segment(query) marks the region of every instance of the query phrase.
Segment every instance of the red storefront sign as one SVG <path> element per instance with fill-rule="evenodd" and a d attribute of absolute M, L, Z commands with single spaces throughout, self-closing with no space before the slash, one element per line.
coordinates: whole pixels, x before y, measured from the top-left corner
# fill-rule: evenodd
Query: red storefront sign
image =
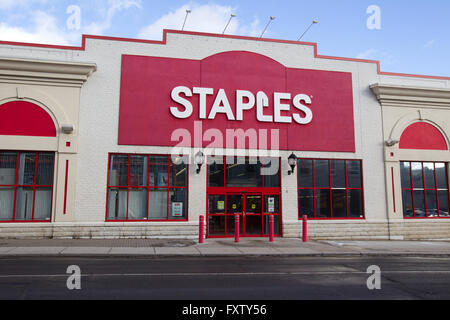
<path fill-rule="evenodd" d="M 289 68 L 263 55 L 241 51 L 219 53 L 202 60 L 194 60 L 124 55 L 122 59 L 122 71 L 119 128 L 119 144 L 145 146 L 180 146 L 180 130 L 190 135 L 189 141 L 183 140 L 183 146 L 208 147 L 214 141 L 217 148 L 218 135 L 222 136 L 223 147 L 238 147 L 234 140 L 240 133 L 251 137 L 253 132 L 260 141 L 255 145 L 245 139 L 245 148 L 275 149 L 286 150 L 343 152 L 355 152 L 352 77 L 352 73 Z"/>

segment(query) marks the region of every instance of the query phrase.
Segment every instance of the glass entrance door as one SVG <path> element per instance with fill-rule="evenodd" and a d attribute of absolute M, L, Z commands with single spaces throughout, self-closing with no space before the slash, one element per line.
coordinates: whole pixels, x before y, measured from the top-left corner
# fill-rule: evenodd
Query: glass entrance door
<path fill-rule="evenodd" d="M 245 232 L 244 236 L 263 236 L 262 222 L 262 195 L 261 194 L 257 195 L 244 195 L 245 201 L 244 219 L 243 223 L 245 227 Z"/>
<path fill-rule="evenodd" d="M 268 214 L 275 215 L 276 219 L 275 228 L 275 235 L 280 235 L 278 202 L 279 196 L 268 196 L 261 193 L 251 193 L 242 192 L 238 193 L 228 193 L 220 195 L 208 195 L 208 237 L 233 237 L 235 233 L 235 217 L 240 216 L 240 235 L 243 237 L 261 237 L 268 236 Z M 275 204 L 271 199 L 277 199 Z"/>

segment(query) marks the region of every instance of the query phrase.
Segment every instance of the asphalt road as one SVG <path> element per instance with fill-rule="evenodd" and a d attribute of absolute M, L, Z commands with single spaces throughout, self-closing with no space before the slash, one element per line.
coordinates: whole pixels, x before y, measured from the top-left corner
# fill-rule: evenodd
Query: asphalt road
<path fill-rule="evenodd" d="M 155 258 L 151 259 L 127 258 L 23 258 L 0 258 L 0 300 L 40 299 L 103 299 L 188 300 L 287 300 L 324 299 L 328 300 L 357 299 L 450 299 L 450 258 L 377 257 L 373 258 L 311 258 L 283 257 L 233 258 Z M 380 266 L 381 273 L 381 290 L 371 290 L 367 289 L 367 280 L 372 274 L 367 274 L 367 268 L 372 265 Z M 77 265 L 81 270 L 81 290 L 68 290 L 67 281 L 70 275 L 66 273 L 70 265 Z"/>

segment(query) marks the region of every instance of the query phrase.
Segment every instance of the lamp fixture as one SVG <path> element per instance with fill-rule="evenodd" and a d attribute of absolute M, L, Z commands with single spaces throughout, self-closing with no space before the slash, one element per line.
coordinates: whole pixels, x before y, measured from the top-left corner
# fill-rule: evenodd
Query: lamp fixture
<path fill-rule="evenodd" d="M 300 41 L 303 37 L 309 30 L 314 24 L 318 24 L 319 23 L 318 20 L 313 20 L 311 24 L 310 25 L 303 34 L 299 37 L 298 41 Z"/>
<path fill-rule="evenodd" d="M 235 14 L 231 14 L 230 18 L 225 28 L 226 29 L 224 29 L 222 34 L 226 34 L 225 33 L 228 27 L 231 22 L 231 20 L 235 17 L 237 16 Z"/>
<path fill-rule="evenodd" d="M 195 157 L 194 161 L 198 168 L 197 168 L 196 172 L 198 175 L 201 171 L 201 168 L 203 165 L 205 161 L 205 157 L 203 153 L 204 152 L 199 151 L 195 156 Z"/>
<path fill-rule="evenodd" d="M 70 124 L 63 124 L 62 126 L 61 124 L 61 129 L 63 133 L 67 134 L 71 134 L 74 130 L 74 125 Z"/>
<path fill-rule="evenodd" d="M 184 21 L 182 29 L 183 32 L 184 30 L 188 16 L 191 12 L 191 10 L 187 9 L 186 11 L 186 15 Z"/>
<path fill-rule="evenodd" d="M 262 33 L 260 37 L 261 38 L 262 38 L 270 24 L 274 19 L 275 21 L 275 17 L 274 16 L 270 16 L 270 19 Z"/>
<path fill-rule="evenodd" d="M 390 139 L 385 142 L 385 143 L 387 147 L 392 147 L 399 143 L 400 141 L 398 140 Z"/>
<path fill-rule="evenodd" d="M 292 170 L 288 171 L 288 175 L 292 175 L 294 172 L 295 168 L 297 164 L 297 157 L 293 152 L 289 157 L 288 159 L 288 163 Z"/>

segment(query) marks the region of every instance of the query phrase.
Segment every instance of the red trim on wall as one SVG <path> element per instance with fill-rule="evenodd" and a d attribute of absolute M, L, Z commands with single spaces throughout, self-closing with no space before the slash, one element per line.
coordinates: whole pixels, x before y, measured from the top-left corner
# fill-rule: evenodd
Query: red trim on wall
<path fill-rule="evenodd" d="M 67 214 L 67 200 L 68 182 L 68 178 L 69 164 L 69 160 L 66 160 L 65 178 L 65 182 L 64 197 L 64 206 L 63 213 L 64 215 Z"/>
<path fill-rule="evenodd" d="M 433 79 L 450 80 L 450 77 L 439 76 L 421 75 L 400 73 L 384 72 L 381 71 L 380 62 L 381 61 L 331 56 L 319 55 L 317 51 L 317 43 L 309 42 L 301 42 L 297 41 L 276 39 L 231 35 L 226 35 L 210 33 L 163 29 L 163 40 L 149 40 L 115 37 L 88 35 L 82 35 L 82 42 L 81 47 L 44 44 L 29 43 L 5 41 L 0 41 L 0 45 L 7 45 L 22 46 L 44 48 L 64 50 L 69 50 L 86 51 L 86 40 L 91 39 L 111 41 L 117 41 L 150 44 L 156 44 L 165 45 L 167 42 L 167 33 L 212 37 L 256 41 L 306 45 L 314 47 L 314 56 L 315 58 L 336 60 L 377 64 L 377 73 L 381 75 L 409 77 Z"/>
<path fill-rule="evenodd" d="M 392 185 L 393 201 L 393 208 L 395 214 L 396 212 L 396 205 L 395 192 L 394 175 L 394 170 L 392 166 L 391 169 Z"/>

